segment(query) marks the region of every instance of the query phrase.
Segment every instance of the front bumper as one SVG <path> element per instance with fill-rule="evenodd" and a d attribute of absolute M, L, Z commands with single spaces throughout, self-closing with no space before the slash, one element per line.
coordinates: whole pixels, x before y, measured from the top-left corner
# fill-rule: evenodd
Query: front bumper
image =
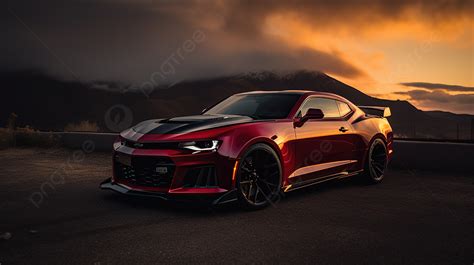
<path fill-rule="evenodd" d="M 149 191 L 140 189 L 132 188 L 124 184 L 113 182 L 112 178 L 108 178 L 100 184 L 99 188 L 106 190 L 111 190 L 122 194 L 134 196 L 147 197 L 157 198 L 165 201 L 186 202 L 203 202 L 210 203 L 213 205 L 219 205 L 233 202 L 237 200 L 237 196 L 236 189 L 234 189 L 219 193 L 212 193 L 203 195 L 198 192 L 189 192 L 185 194 L 178 192 L 161 192 Z"/>
<path fill-rule="evenodd" d="M 172 149 L 142 149 L 122 145 L 114 147 L 113 160 L 113 176 L 100 184 L 101 188 L 115 191 L 123 194 L 141 196 L 154 197 L 166 200 L 181 201 L 210 201 L 215 204 L 233 201 L 237 196 L 233 196 L 235 187 L 233 177 L 236 160 L 216 152 L 194 154 L 185 151 Z"/>

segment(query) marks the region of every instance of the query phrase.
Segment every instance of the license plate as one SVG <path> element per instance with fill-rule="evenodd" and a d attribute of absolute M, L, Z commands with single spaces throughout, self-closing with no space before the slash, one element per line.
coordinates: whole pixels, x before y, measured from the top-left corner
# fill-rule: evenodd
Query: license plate
<path fill-rule="evenodd" d="M 131 166 L 132 162 L 131 164 L 131 156 L 121 154 L 117 154 L 116 157 L 116 161 L 117 161 L 125 165 L 130 166 Z"/>
<path fill-rule="evenodd" d="M 168 173 L 168 171 L 167 167 L 156 167 L 156 172 L 159 174 L 164 174 Z"/>

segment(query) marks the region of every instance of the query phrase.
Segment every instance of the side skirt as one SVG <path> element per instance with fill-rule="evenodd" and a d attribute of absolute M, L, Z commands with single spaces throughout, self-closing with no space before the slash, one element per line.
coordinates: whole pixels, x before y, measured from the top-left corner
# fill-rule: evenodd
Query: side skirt
<path fill-rule="evenodd" d="M 340 173 L 335 174 L 326 176 L 322 178 L 314 179 L 312 179 L 300 182 L 291 184 L 287 186 L 283 187 L 283 192 L 287 192 L 310 186 L 328 181 L 337 179 L 341 179 L 353 176 L 363 172 L 363 170 L 357 170 L 359 171 L 350 172 L 350 173 L 345 171 Z"/>

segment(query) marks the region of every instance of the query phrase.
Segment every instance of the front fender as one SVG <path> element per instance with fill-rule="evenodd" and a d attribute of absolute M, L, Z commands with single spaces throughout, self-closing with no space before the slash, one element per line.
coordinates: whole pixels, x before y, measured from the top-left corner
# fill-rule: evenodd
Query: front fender
<path fill-rule="evenodd" d="M 219 151 L 222 155 L 229 157 L 231 159 L 239 160 L 247 149 L 251 146 L 258 143 L 263 143 L 269 145 L 277 154 L 280 160 L 282 167 L 284 176 L 288 175 L 291 170 L 294 163 L 294 141 L 295 137 L 293 125 L 293 121 L 279 121 L 264 122 L 242 125 L 226 134 L 221 136 L 223 141 L 223 145 Z"/>

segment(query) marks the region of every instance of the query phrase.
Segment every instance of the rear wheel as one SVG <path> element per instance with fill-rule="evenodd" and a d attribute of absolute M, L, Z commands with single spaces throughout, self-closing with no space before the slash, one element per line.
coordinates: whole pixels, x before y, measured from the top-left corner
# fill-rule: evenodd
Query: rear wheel
<path fill-rule="evenodd" d="M 249 148 L 242 157 L 237 173 L 236 185 L 238 190 L 240 204 L 245 208 L 250 209 L 258 209 L 266 207 L 277 199 L 281 188 L 281 179 L 282 173 L 281 164 L 278 156 L 272 148 L 265 144 L 256 144 Z"/>
<path fill-rule="evenodd" d="M 368 182 L 375 184 L 380 182 L 383 180 L 387 165 L 388 160 L 387 155 L 387 149 L 385 144 L 382 139 L 376 138 L 372 143 L 369 149 L 368 154 L 366 161 L 365 172 L 365 176 Z"/>

